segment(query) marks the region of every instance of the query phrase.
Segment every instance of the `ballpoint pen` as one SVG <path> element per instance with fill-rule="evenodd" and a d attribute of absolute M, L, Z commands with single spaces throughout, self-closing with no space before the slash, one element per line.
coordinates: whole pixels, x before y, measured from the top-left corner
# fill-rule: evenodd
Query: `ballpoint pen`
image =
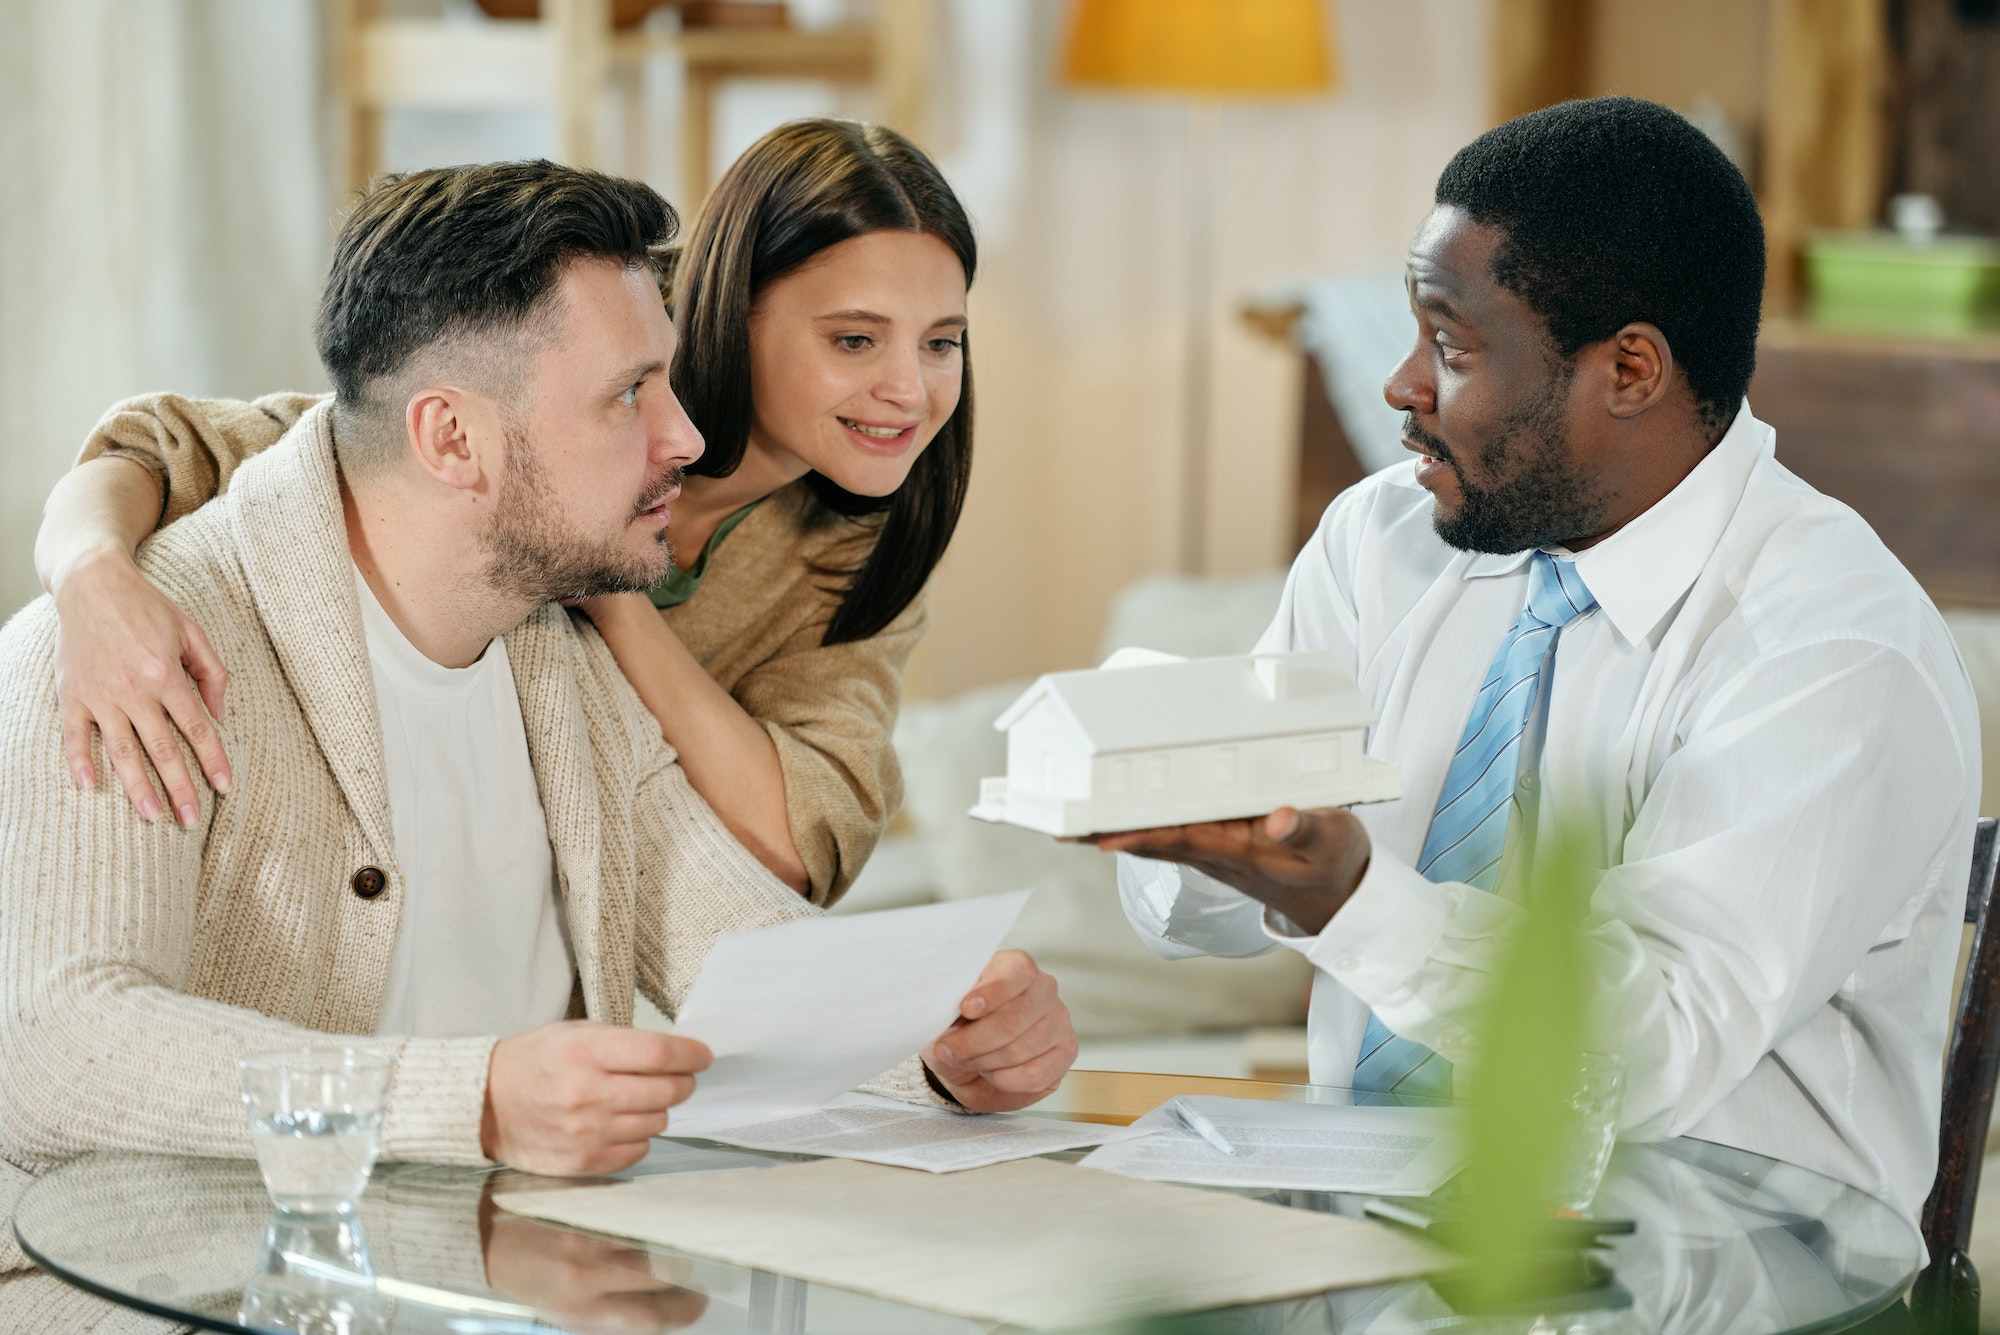
<path fill-rule="evenodd" d="M 1199 1136 L 1220 1152 L 1233 1157 L 1237 1151 L 1210 1119 L 1187 1103 L 1184 1099 L 1178 1097 L 1169 1101 L 1168 1107 L 1177 1120 L 1185 1127 Z"/>

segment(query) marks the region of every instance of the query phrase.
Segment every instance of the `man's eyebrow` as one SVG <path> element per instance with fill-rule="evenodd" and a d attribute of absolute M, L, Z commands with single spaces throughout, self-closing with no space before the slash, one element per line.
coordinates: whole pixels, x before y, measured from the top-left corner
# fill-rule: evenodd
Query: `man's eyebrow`
<path fill-rule="evenodd" d="M 1420 288 L 1415 300 L 1418 308 L 1430 314 L 1455 323 L 1462 322 L 1462 316 L 1456 307 L 1452 305 L 1447 297 L 1434 291 L 1425 294 Z"/>
<path fill-rule="evenodd" d="M 667 365 L 663 360 L 654 359 L 642 364 L 637 364 L 607 379 L 606 386 L 621 392 L 640 381 L 665 370 Z"/>

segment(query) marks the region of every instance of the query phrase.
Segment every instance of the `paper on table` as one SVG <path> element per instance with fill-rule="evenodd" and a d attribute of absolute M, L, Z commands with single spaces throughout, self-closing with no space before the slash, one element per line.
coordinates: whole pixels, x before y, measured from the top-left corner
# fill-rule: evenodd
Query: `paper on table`
<path fill-rule="evenodd" d="M 1001 1114 L 970 1116 L 859 1095 L 846 1097 L 824 1110 L 742 1127 L 713 1129 L 702 1133 L 709 1139 L 745 1148 L 848 1158 L 936 1173 L 962 1171 L 999 1162 L 1152 1134 L 1150 1130 Z"/>
<path fill-rule="evenodd" d="M 1377 1225 L 1221 1193 L 1132 1180 L 1044 1160 L 1021 1160 L 946 1177 L 830 1158 L 769 1169 L 656 1178 L 626 1184 L 498 1195 L 498 1204 L 509 1211 L 659 1244 L 745 1266 L 981 1320 L 1045 1329 L 1283 1298 L 1410 1277 L 1449 1265 L 1448 1253 Z"/>
<path fill-rule="evenodd" d="M 1227 1186 L 1358 1192 L 1379 1195 L 1425 1195 L 1438 1189 L 1462 1166 L 1464 1158 L 1456 1109 L 1310 1104 L 1199 1096 L 1184 1099 L 1209 1117 L 1238 1152 L 1228 1157 L 1179 1125 L 1165 1105 L 1146 1114 L 1133 1126 L 1160 1130 L 1143 1139 L 1106 1145 L 1082 1159 L 1081 1165 L 1133 1177 Z"/>
<path fill-rule="evenodd" d="M 1030 891 L 842 917 L 820 916 L 718 938 L 675 1020 L 675 1033 L 705 1042 L 716 1056 L 712 1067 L 698 1076 L 694 1095 L 671 1112 L 670 1135 L 690 1135 L 817 1110 L 835 1095 L 876 1077 L 933 1041 L 956 1019 L 959 1006 L 1018 915 Z"/>

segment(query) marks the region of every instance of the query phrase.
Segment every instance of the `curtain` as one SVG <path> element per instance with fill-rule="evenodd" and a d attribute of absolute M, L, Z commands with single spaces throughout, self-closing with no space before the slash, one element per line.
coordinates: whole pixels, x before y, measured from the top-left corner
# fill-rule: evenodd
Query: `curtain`
<path fill-rule="evenodd" d="M 42 500 L 99 414 L 114 399 L 152 389 L 249 396 L 282 386 L 315 387 L 324 383 L 310 339 L 311 314 L 328 251 L 330 207 L 321 147 L 321 29 L 314 0 L 0 0 L 0 519 L 0 613 L 9 613 L 39 593 L 30 557 Z"/>

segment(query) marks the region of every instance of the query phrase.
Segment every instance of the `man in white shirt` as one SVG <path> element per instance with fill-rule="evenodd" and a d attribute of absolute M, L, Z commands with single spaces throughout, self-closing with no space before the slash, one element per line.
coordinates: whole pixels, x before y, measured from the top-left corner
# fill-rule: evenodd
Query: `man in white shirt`
<path fill-rule="evenodd" d="M 1748 411 L 1765 252 L 1755 203 L 1738 170 L 1685 120 L 1653 104 L 1604 98 L 1539 111 L 1491 131 L 1456 155 L 1408 252 L 1408 283 L 1419 343 L 1384 386 L 1419 462 L 1382 471 L 1339 497 L 1296 562 L 1263 648 L 1335 651 L 1379 712 L 1370 752 L 1402 763 L 1403 797 L 1393 803 L 1103 837 L 1120 858 L 1121 895 L 1137 929 L 1166 956 L 1298 949 L 1317 966 L 1309 1021 L 1314 1081 L 1376 1089 L 1448 1090 L 1449 1062 L 1466 1056 L 1498 945 L 1519 918 L 1525 848 L 1561 837 L 1602 872 L 1589 906 L 1590 1042 L 1627 1060 L 1622 1135 L 1639 1140 L 1692 1134 L 1792 1161 L 1864 1187 L 1916 1217 L 1933 1177 L 1947 1002 L 1979 783 L 1975 705 L 1951 640 L 1923 592 L 1851 509 L 1813 491 L 1775 461 L 1773 432 Z"/>

